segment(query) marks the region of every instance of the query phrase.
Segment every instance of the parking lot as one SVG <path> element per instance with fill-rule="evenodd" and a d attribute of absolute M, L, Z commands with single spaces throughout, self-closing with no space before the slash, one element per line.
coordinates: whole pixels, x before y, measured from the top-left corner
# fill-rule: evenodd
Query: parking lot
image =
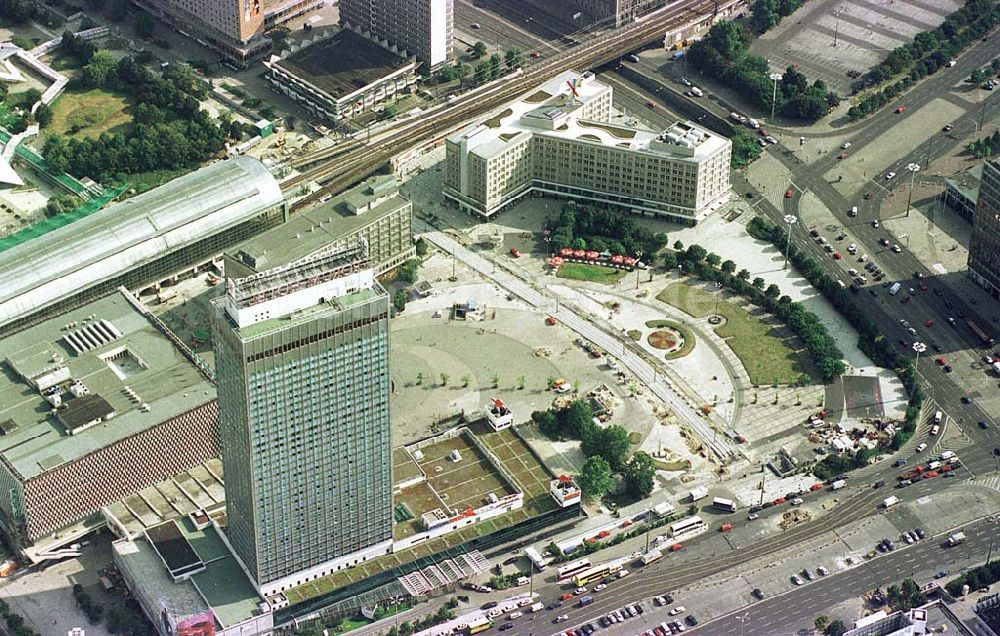
<path fill-rule="evenodd" d="M 918 2 L 897 0 L 814 0 L 777 26 L 754 41 L 750 51 L 768 59 L 772 69 L 780 72 L 793 63 L 812 80 L 823 79 L 831 89 L 847 96 L 853 81 L 846 73 L 852 70 L 863 72 L 880 61 L 893 49 L 911 40 L 916 33 L 932 29 L 963 4 L 956 0 L 922 0 Z"/>

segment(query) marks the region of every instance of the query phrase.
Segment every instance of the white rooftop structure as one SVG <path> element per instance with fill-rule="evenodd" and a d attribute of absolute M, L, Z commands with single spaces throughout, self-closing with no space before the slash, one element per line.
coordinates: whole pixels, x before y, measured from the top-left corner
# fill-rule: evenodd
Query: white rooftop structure
<path fill-rule="evenodd" d="M 547 82 L 533 93 L 509 105 L 495 120 L 499 125 L 479 124 L 466 129 L 450 137 L 455 141 L 465 139 L 471 153 L 486 158 L 504 150 L 511 135 L 524 132 L 572 140 L 586 141 L 604 146 L 656 153 L 695 160 L 700 156 L 707 156 L 724 147 L 728 141 L 693 125 L 679 123 L 662 133 L 640 128 L 611 124 L 599 113 L 587 107 L 605 95 L 611 96 L 611 88 L 595 79 L 592 73 L 567 71 Z"/>
<path fill-rule="evenodd" d="M 216 163 L 0 253 L 0 326 L 25 317 L 39 310 L 82 293 L 89 289 L 251 219 L 283 203 L 283 197 L 278 183 L 262 163 L 253 158 L 241 156 Z"/>

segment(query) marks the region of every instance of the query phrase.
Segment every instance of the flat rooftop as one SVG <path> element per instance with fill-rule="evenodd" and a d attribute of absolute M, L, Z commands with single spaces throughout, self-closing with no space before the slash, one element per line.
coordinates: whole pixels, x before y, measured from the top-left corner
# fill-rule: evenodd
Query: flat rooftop
<path fill-rule="evenodd" d="M 0 340 L 0 417 L 0 455 L 26 480 L 85 456 L 217 398 L 214 387 L 188 358 L 121 293 L 116 292 Z M 32 376 L 40 388 L 55 383 L 45 391 L 60 391 L 61 407 L 52 415 L 53 406 L 27 378 Z M 74 398 L 71 385 L 77 381 L 88 394 Z M 101 422 L 87 426 L 87 414 L 102 417 Z M 86 398 L 101 397 L 101 403 Z M 76 409 L 74 402 L 84 406 Z"/>
<path fill-rule="evenodd" d="M 398 210 L 410 202 L 398 194 L 399 183 L 393 176 L 378 176 L 369 179 L 323 204 L 296 215 L 283 224 L 256 236 L 227 251 L 230 256 L 256 271 L 262 271 L 283 265 L 317 252 L 350 234 Z"/>
<path fill-rule="evenodd" d="M 121 540 L 114 542 L 113 547 L 118 556 L 135 566 L 132 571 L 141 575 L 140 586 L 178 615 L 197 615 L 200 611 L 211 610 L 218 624 L 226 629 L 259 614 L 259 604 L 265 600 L 258 595 L 251 582 L 225 544 L 214 525 L 209 525 L 200 530 L 186 516 L 163 525 L 170 526 L 169 533 L 173 540 L 183 545 L 183 552 L 204 563 L 205 570 L 183 581 L 175 583 L 168 574 L 152 545 L 146 540 L 129 541 Z"/>
<path fill-rule="evenodd" d="M 413 60 L 404 58 L 350 30 L 340 30 L 330 37 L 294 52 L 274 62 L 275 66 L 317 88 L 335 99 L 340 99 L 406 67 L 414 64 Z"/>
<path fill-rule="evenodd" d="M 450 137 L 454 144 L 466 139 L 470 153 L 486 159 L 501 153 L 513 142 L 523 140 L 522 134 L 539 135 L 596 144 L 604 147 L 618 148 L 695 161 L 701 157 L 715 152 L 726 144 L 727 140 L 689 122 L 679 122 L 666 131 L 660 132 L 581 118 L 582 107 L 612 89 L 589 73 L 566 71 L 508 105 L 482 123 L 472 125 Z"/>
<path fill-rule="evenodd" d="M 345 310 L 355 306 L 361 305 L 381 296 L 388 296 L 385 290 L 376 280 L 372 288 L 362 289 L 346 295 L 332 298 L 286 315 L 269 319 L 237 329 L 230 321 L 229 326 L 237 331 L 239 337 L 246 341 L 262 336 L 276 330 L 286 328 L 292 324 L 308 322 L 315 319 L 318 315 L 332 310 Z M 221 302 L 217 302 L 220 311 L 225 311 L 221 307 Z M 216 300 L 223 301 L 224 297 Z"/>

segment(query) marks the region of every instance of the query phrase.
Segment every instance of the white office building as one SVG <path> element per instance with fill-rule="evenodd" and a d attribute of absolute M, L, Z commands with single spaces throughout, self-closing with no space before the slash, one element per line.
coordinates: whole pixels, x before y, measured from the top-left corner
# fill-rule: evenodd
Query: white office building
<path fill-rule="evenodd" d="M 695 224 L 729 197 L 731 142 L 688 122 L 678 122 L 662 133 L 612 122 L 612 88 L 598 81 L 592 73 L 565 72 L 489 117 L 447 138 L 444 196 L 462 210 L 489 219 L 529 193 L 584 200 L 621 208 L 633 213 Z"/>

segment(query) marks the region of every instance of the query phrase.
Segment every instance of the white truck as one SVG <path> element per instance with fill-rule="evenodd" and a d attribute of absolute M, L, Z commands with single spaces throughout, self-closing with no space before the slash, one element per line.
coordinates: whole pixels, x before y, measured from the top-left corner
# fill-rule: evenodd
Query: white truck
<path fill-rule="evenodd" d="M 672 514 L 677 510 L 674 506 L 667 502 L 662 502 L 654 507 L 653 511 L 658 517 L 662 518 Z"/>
<path fill-rule="evenodd" d="M 662 551 L 654 549 L 642 555 L 640 559 L 643 565 L 647 565 L 658 560 L 662 558 Z"/>
<path fill-rule="evenodd" d="M 964 542 L 966 538 L 965 532 L 957 532 L 950 535 L 947 540 L 948 546 L 956 546 Z"/>
<path fill-rule="evenodd" d="M 891 496 L 883 499 L 883 506 L 887 509 L 898 503 L 899 499 L 895 496 Z"/>
<path fill-rule="evenodd" d="M 692 502 L 697 501 L 704 498 L 708 496 L 708 489 L 703 486 L 699 486 L 691 490 L 690 495 Z"/>
<path fill-rule="evenodd" d="M 888 293 L 892 296 L 894 296 L 899 292 L 901 288 L 901 284 L 898 282 L 894 282 L 891 286 Z"/>
<path fill-rule="evenodd" d="M 944 415 L 942 410 L 937 410 L 933 416 L 933 420 L 935 424 L 939 424 L 942 423 Z"/>
<path fill-rule="evenodd" d="M 536 602 L 530 606 L 530 611 L 533 613 L 542 612 L 545 608 L 544 603 Z"/>
<path fill-rule="evenodd" d="M 831 490 L 838 490 L 845 487 L 847 483 L 844 479 L 834 481 L 831 485 Z"/>

